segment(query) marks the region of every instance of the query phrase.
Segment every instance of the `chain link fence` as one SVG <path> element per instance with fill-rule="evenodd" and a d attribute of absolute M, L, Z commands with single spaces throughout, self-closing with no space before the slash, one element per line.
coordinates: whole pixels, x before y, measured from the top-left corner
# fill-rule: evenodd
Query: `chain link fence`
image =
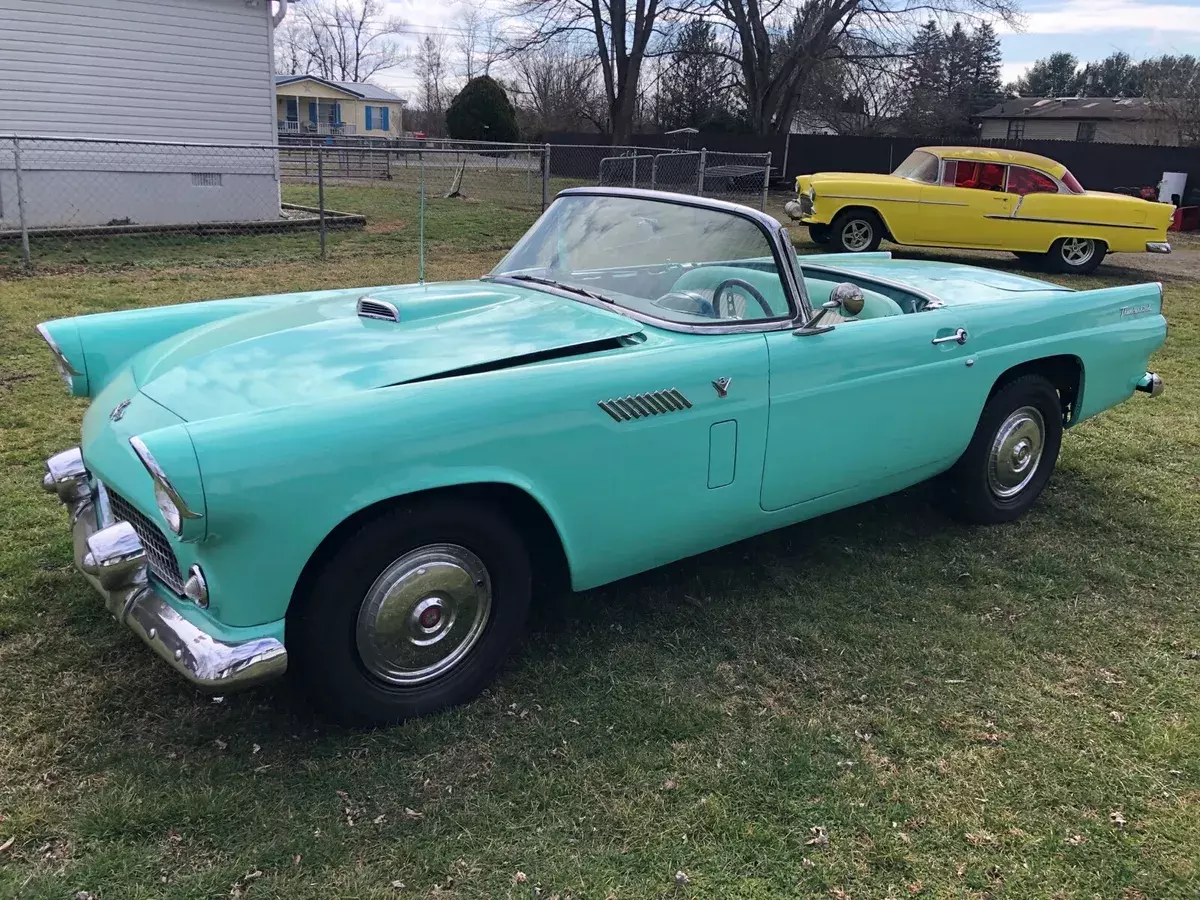
<path fill-rule="evenodd" d="M 289 141 L 276 145 L 236 145 L 0 136 L 0 275 L 78 266 L 134 265 L 249 264 L 264 261 L 421 250 L 427 242 L 467 250 L 502 247 L 515 241 L 563 188 L 592 185 L 646 188 L 726 199 L 764 209 L 771 154 L 742 154 L 610 146 L 503 144 L 455 141 Z"/>

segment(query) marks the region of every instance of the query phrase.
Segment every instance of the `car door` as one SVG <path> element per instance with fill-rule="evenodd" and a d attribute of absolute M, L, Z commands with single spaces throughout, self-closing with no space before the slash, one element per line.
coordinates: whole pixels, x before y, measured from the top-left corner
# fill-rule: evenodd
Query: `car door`
<path fill-rule="evenodd" d="M 969 319 L 959 309 L 947 308 L 839 324 L 826 333 L 800 337 L 788 330 L 767 335 L 770 374 L 768 431 L 760 501 L 764 510 L 778 510 L 844 491 L 854 496 L 848 503 L 900 489 L 952 464 L 966 446 L 974 430 L 987 389 L 972 372 Z"/>
<path fill-rule="evenodd" d="M 969 160 L 946 159 L 943 163 L 941 184 L 924 186 L 921 191 L 918 236 L 920 243 L 942 246 L 990 247 L 1003 245 L 1006 233 L 1002 220 L 1011 215 L 1014 198 L 1004 191 L 1008 168 L 1002 164 Z"/>

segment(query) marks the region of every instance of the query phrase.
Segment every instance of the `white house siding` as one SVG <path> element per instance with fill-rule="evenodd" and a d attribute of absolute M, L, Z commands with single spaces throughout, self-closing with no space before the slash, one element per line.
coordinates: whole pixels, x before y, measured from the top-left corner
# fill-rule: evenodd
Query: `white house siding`
<path fill-rule="evenodd" d="M 1098 143 L 1125 143 L 1179 145 L 1178 137 L 1165 122 L 1128 120 L 1029 119 L 1025 121 L 1024 140 L 1077 140 L 1079 121 L 1093 121 L 1096 126 L 1094 141 Z M 1008 119 L 988 119 L 981 122 L 981 138 L 985 140 L 1003 140 L 1008 138 Z"/>
<path fill-rule="evenodd" d="M 276 219 L 279 214 L 278 173 L 274 151 L 120 144 L 114 141 L 200 142 L 216 144 L 273 144 L 276 138 L 271 43 L 271 3 L 261 0 L 0 0 L 0 134 L 65 138 L 108 139 L 103 143 L 66 140 L 22 140 L 22 177 L 27 226 L 94 225 L 117 221 L 154 224 Z M 0 229 L 17 227 L 16 183 L 11 142 L 0 137 Z"/>

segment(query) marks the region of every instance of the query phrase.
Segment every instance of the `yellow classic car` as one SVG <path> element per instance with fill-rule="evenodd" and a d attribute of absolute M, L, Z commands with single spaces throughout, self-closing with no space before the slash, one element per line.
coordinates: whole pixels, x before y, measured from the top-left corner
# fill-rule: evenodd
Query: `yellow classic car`
<path fill-rule="evenodd" d="M 889 175 L 861 173 L 819 173 L 797 177 L 798 198 L 784 207 L 790 217 L 808 226 L 813 241 L 841 252 L 875 251 L 883 237 L 903 245 L 1012 251 L 1026 263 L 1043 263 L 1061 272 L 1088 273 L 1110 252 L 1171 252 L 1165 235 L 1174 211 L 1173 206 L 1123 195 L 1085 190 L 1065 166 L 1048 158 L 1022 151 L 977 147 L 926 147 L 915 150 Z"/>

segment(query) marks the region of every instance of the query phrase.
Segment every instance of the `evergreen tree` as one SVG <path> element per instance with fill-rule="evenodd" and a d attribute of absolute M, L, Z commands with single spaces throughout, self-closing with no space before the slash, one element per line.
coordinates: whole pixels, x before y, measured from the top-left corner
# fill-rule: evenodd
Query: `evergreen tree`
<path fill-rule="evenodd" d="M 991 24 L 985 22 L 978 26 L 971 38 L 971 91 L 969 99 L 969 115 L 975 115 L 990 107 L 999 103 L 1003 98 L 1003 89 L 1001 75 L 1002 52 L 999 38 Z"/>
<path fill-rule="evenodd" d="M 945 36 L 934 20 L 930 20 L 918 31 L 907 49 L 909 60 L 903 72 L 903 78 L 909 89 L 902 116 L 907 129 L 911 134 L 933 136 L 941 133 L 942 118 L 941 111 L 945 102 L 945 89 L 947 77 L 945 62 Z"/>
<path fill-rule="evenodd" d="M 658 122 L 664 130 L 692 127 L 702 130 L 736 130 L 737 110 L 731 110 L 731 74 L 729 64 L 719 55 L 720 49 L 713 24 L 705 20 L 697 18 L 686 22 L 675 37 L 667 69 L 660 82 L 658 92 Z"/>
<path fill-rule="evenodd" d="M 479 76 L 468 81 L 461 92 L 455 96 L 446 112 L 446 125 L 450 137 L 461 140 L 511 142 L 517 140 L 519 136 L 515 111 L 502 86 L 489 76 Z"/>
<path fill-rule="evenodd" d="M 1079 66 L 1077 58 L 1069 52 L 1057 52 L 1046 58 L 1036 61 L 1030 69 L 1018 79 L 1013 88 L 1019 96 L 1032 97 L 1059 97 L 1074 96 L 1080 88 Z"/>

